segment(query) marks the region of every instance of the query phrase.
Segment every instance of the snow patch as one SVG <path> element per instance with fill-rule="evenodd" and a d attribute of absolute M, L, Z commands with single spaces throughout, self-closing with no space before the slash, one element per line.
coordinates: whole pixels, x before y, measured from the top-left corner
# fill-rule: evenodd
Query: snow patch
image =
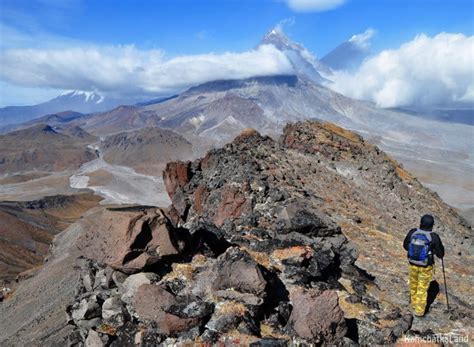
<path fill-rule="evenodd" d="M 346 178 L 350 178 L 354 176 L 354 171 L 352 169 L 344 167 L 336 167 L 336 172 L 340 175 Z"/>
<path fill-rule="evenodd" d="M 200 124 L 201 125 L 204 120 L 204 116 L 202 115 L 194 117 L 189 120 L 190 123 L 197 128 Z"/>
<path fill-rule="evenodd" d="M 83 189 L 87 188 L 89 181 L 90 178 L 87 176 L 78 175 L 74 175 L 70 177 L 69 182 L 70 180 L 70 185 L 72 188 L 79 189 Z"/>
<path fill-rule="evenodd" d="M 96 104 L 102 103 L 105 99 L 106 98 L 102 95 L 92 91 L 72 90 L 67 90 L 60 94 L 60 96 L 67 96 L 71 97 L 80 96 L 84 97 L 84 101 L 87 102 L 94 102 L 94 100 Z"/>

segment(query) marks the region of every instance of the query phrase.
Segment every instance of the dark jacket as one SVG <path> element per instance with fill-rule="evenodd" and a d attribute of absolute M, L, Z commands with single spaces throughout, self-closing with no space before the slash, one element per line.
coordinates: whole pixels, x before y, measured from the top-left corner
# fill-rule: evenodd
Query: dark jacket
<path fill-rule="evenodd" d="M 431 247 L 433 253 L 439 258 L 443 258 L 445 253 L 444 247 L 439 236 L 435 233 L 431 231 L 432 242 Z M 414 228 L 416 229 L 411 229 L 406 236 L 404 240 L 403 245 L 404 249 L 408 251 L 408 249 L 412 234 L 418 229 Z M 428 264 L 428 266 L 434 264 L 434 257 L 430 257 Z"/>

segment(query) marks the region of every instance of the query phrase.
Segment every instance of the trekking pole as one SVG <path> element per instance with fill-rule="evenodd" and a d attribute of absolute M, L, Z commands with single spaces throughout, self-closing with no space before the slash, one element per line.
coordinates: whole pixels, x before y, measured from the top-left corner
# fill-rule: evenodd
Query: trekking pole
<path fill-rule="evenodd" d="M 448 311 L 450 310 L 449 305 L 448 293 L 446 280 L 445 271 L 444 262 L 443 258 L 441 258 L 442 268 L 444 280 L 445 289 L 446 301 L 447 305 L 447 309 Z"/>

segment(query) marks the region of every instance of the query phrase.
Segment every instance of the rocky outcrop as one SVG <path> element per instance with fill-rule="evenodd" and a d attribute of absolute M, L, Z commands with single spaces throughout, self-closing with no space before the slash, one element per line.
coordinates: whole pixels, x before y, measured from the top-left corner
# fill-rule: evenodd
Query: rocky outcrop
<path fill-rule="evenodd" d="M 368 144 L 360 137 L 330 124 L 308 122 L 288 125 L 279 143 L 252 130 L 246 130 L 231 143 L 193 162 L 168 164 L 163 177 L 173 205 L 166 209 L 147 207 L 103 208 L 86 219 L 94 221 L 92 226 L 82 231 L 77 243 L 83 256 L 76 265 L 80 279 L 73 303 L 68 307 L 70 333 L 68 339 L 71 343 L 110 346 L 202 343 L 206 344 L 285 345 L 292 343 L 325 345 L 392 344 L 407 334 L 424 334 L 429 327 L 441 335 L 469 324 L 474 316 L 467 283 L 473 278 L 470 245 L 472 230 L 460 224 L 457 214 L 395 162 L 377 148 Z M 420 215 L 428 211 L 436 215 L 439 231 L 448 248 L 461 252 L 462 260 L 449 259 L 448 277 L 453 288 L 451 321 L 446 315 L 440 315 L 440 302 L 433 304 L 430 312 L 437 319 L 414 320 L 408 308 L 404 252 L 401 245 L 406 230 L 417 223 Z M 454 238 L 444 237 L 447 229 Z"/>
<path fill-rule="evenodd" d="M 339 160 L 356 165 L 372 165 L 366 172 L 376 168 L 382 172 L 386 187 L 396 189 L 408 188 L 392 162 L 374 147 L 366 145 L 361 137 L 331 126 L 320 124 L 307 133 L 308 125 L 295 125 L 288 127 L 281 144 L 252 130 L 246 130 L 230 144 L 221 149 L 211 151 L 203 159 L 186 163 L 169 163 L 164 173 L 165 184 L 172 201 L 171 209 L 110 209 L 101 216 L 110 222 L 101 223 L 103 239 L 98 242 L 108 246 L 90 253 L 100 267 L 109 267 L 129 277 L 118 283 L 102 304 L 102 314 L 92 327 L 106 343 L 113 344 L 122 335 L 134 331 L 134 336 L 143 344 L 148 341 L 169 343 L 235 341 L 242 343 L 265 343 L 286 344 L 292 341 L 321 344 L 354 343 L 392 343 L 411 328 L 412 314 L 379 296 L 377 279 L 355 264 L 359 253 L 339 224 L 338 216 L 328 211 L 329 200 L 312 183 L 331 179 L 335 190 L 339 179 L 344 179 L 332 165 Z M 85 339 L 91 326 L 74 321 Z M 115 335 L 106 334 L 99 324 L 107 320 Z M 124 262 L 130 252 L 143 261 Z M 154 253 L 156 243 L 159 250 L 172 249 L 160 257 Z M 95 301 L 98 294 L 93 288 L 85 293 Z M 137 238 L 144 240 L 139 248 L 132 246 Z M 109 317 L 119 313 L 120 318 L 112 322 Z M 114 257 L 107 254 L 110 250 L 119 251 Z M 155 226 L 167 226 L 160 233 Z M 78 297 L 78 308 L 84 302 Z"/>
<path fill-rule="evenodd" d="M 152 265 L 166 258 L 178 255 L 183 247 L 176 235 L 172 233 L 170 222 L 162 210 L 154 208 L 141 208 L 135 209 L 120 208 L 102 211 L 101 222 L 98 230 L 89 230 L 79 239 L 79 247 L 85 249 L 84 255 L 99 262 L 107 263 L 113 268 L 126 273 L 132 273 Z"/>

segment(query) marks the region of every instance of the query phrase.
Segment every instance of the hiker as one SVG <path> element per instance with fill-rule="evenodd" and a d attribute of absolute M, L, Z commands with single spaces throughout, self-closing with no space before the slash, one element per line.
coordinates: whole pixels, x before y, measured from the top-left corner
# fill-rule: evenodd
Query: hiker
<path fill-rule="evenodd" d="M 412 307 L 415 315 L 419 317 L 424 316 L 426 310 L 428 290 L 433 275 L 434 255 L 441 259 L 444 257 L 444 247 L 439 236 L 432 231 L 434 223 L 434 217 L 428 214 L 421 217 L 420 228 L 416 229 L 411 229 L 406 236 L 403 244 L 404 248 L 408 252 L 409 268 L 410 296 Z"/>

